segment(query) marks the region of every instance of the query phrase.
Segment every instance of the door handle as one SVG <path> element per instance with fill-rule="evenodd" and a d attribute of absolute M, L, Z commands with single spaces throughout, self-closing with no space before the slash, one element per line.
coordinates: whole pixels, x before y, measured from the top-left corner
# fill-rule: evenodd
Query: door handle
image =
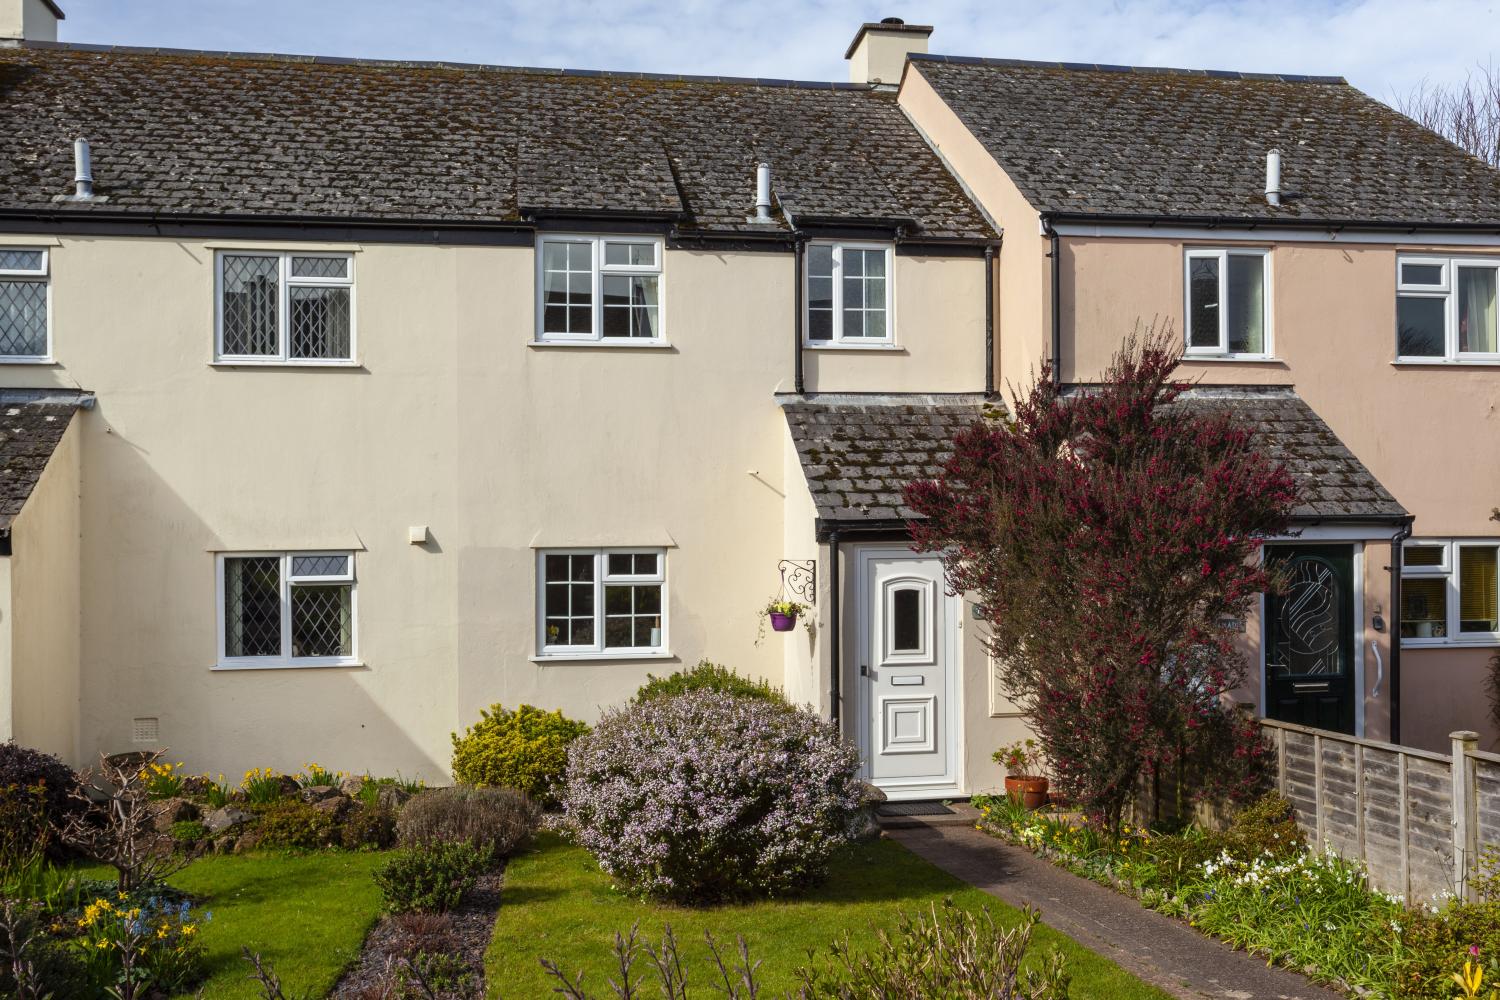
<path fill-rule="evenodd" d="M 1301 693 L 1327 693 L 1330 689 L 1330 682 L 1306 682 L 1304 683 L 1294 683 L 1292 686 L 1294 691 Z"/>

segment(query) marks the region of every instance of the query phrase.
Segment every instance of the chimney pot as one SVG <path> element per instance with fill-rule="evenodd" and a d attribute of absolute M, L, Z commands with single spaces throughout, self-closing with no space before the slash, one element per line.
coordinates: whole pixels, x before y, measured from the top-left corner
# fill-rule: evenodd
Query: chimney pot
<path fill-rule="evenodd" d="M 1282 193 L 1281 186 L 1281 153 L 1279 149 L 1273 149 L 1267 152 L 1266 161 L 1266 173 L 1265 196 L 1267 203 L 1274 207 L 1280 206 Z"/>

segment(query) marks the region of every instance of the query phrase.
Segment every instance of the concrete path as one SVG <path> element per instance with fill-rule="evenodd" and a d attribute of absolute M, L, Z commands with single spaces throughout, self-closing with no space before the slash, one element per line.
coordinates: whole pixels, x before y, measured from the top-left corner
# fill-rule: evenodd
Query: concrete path
<path fill-rule="evenodd" d="M 1043 922 L 1171 995 L 1188 1000 L 1227 998 L 1234 1000 L 1339 1000 L 1343 995 L 1286 970 L 1267 966 L 1264 961 L 1233 949 L 1112 890 L 1079 877 L 974 828 L 978 813 L 965 804 L 954 804 L 955 815 L 931 817 L 882 817 L 881 825 L 889 836 L 941 869 L 1016 907 L 1029 903 L 1041 911 Z"/>

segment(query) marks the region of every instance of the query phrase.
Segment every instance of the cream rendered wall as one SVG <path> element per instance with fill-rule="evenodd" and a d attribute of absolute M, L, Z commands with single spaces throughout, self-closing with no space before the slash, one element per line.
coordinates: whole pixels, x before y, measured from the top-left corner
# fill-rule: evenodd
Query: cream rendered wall
<path fill-rule="evenodd" d="M 80 443 L 87 412 L 75 413 L 20 514 L 12 522 L 12 547 L 7 578 L 12 598 L 6 610 L 10 620 L 11 704 L 12 734 L 16 741 L 72 760 L 79 756 L 80 644 Z"/>
<path fill-rule="evenodd" d="M 1002 229 L 1003 241 L 997 258 L 996 337 L 998 388 L 1011 401 L 1033 383 L 1050 350 L 1050 267 L 1047 238 L 1042 237 L 1038 213 L 977 139 L 942 100 L 914 64 L 908 66 L 899 95 L 899 104 L 987 215 Z"/>
<path fill-rule="evenodd" d="M 783 688 L 792 703 L 811 707 L 820 717 L 828 714 L 828 654 L 827 631 L 833 626 L 829 582 L 829 546 L 816 542 L 816 509 L 794 445 L 783 420 L 783 457 L 782 482 L 785 490 L 782 552 L 784 558 L 801 561 L 812 561 L 817 571 L 812 601 L 789 594 L 788 598 L 810 605 L 811 633 L 800 622 L 791 632 L 779 635 L 767 629 L 765 641 L 781 647 L 785 665 Z M 780 583 L 779 573 L 770 583 L 767 601 Z"/>
<path fill-rule="evenodd" d="M 812 526 L 787 528 L 788 477 L 802 474 L 786 457 L 786 428 L 773 394 L 790 386 L 793 273 L 790 253 L 667 251 L 663 281 L 665 349 L 532 347 L 535 273 L 532 248 L 301 244 L 354 251 L 358 367 L 301 369 L 212 365 L 214 247 L 296 248 L 272 242 L 64 237 L 52 249 L 55 367 L 15 366 L 3 373 L 9 386 L 80 385 L 98 393 L 97 407 L 78 433 L 83 472 L 81 737 L 75 759 L 129 748 L 133 717 L 159 717 L 162 741 L 191 768 L 235 775 L 252 765 L 295 768 L 312 759 L 334 768 L 446 778 L 450 734 L 493 702 L 530 703 L 590 719 L 656 675 L 707 657 L 785 683 L 785 641 L 755 643 L 759 610 L 775 589 L 782 555 L 803 557 Z M 215 552 L 348 547 L 357 551 L 359 668 L 216 671 Z M 666 545 L 671 660 L 533 662 L 536 547 Z M 932 302 L 931 323 L 901 320 L 906 362 L 880 367 L 846 355 L 826 359 L 808 388 L 970 389 L 979 377 L 962 331 L 982 342 L 982 277 L 976 260 L 899 258 L 897 301 Z M 408 525 L 429 526 L 429 544 L 408 544 Z M 936 388 L 914 380 L 958 372 Z"/>
<path fill-rule="evenodd" d="M 20 39 L 55 42 L 57 38 L 58 19 L 42 0 L 5 0 L 0 5 L 0 39 Z"/>

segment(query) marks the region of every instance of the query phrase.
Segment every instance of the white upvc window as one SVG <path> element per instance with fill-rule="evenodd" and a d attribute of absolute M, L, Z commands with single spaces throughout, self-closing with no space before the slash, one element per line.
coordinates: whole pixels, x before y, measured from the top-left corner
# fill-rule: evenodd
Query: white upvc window
<path fill-rule="evenodd" d="M 218 666 L 225 669 L 357 665 L 355 553 L 347 551 L 226 553 L 217 556 Z"/>
<path fill-rule="evenodd" d="M 1271 312 L 1269 251 L 1262 248 L 1190 248 L 1185 251 L 1186 356 L 1257 360 L 1271 357 Z"/>
<path fill-rule="evenodd" d="M 537 342 L 626 344 L 637 345 L 664 343 L 661 303 L 664 244 L 660 238 L 645 236 L 548 235 L 537 238 Z"/>
<path fill-rule="evenodd" d="M 666 552 L 658 548 L 610 548 L 606 549 L 555 549 L 539 551 L 537 567 L 538 594 L 537 598 L 538 656 L 654 656 L 667 654 Z"/>
<path fill-rule="evenodd" d="M 1500 554 L 1500 539 L 1424 539 L 1408 541 L 1403 548 L 1401 638 L 1404 645 L 1500 645 Z"/>
<path fill-rule="evenodd" d="M 1402 255 L 1397 257 L 1396 360 L 1417 363 L 1464 362 L 1490 364 L 1500 363 L 1500 341 L 1497 336 L 1497 284 L 1500 280 L 1500 260 L 1493 258 Z"/>
<path fill-rule="evenodd" d="M 353 364 L 355 357 L 354 266 L 352 253 L 229 250 L 216 252 L 216 362 L 234 364 L 326 365 Z"/>
<path fill-rule="evenodd" d="M 0 363 L 37 363 L 51 360 L 49 252 L 45 249 L 0 246 Z"/>
<path fill-rule="evenodd" d="M 805 257 L 805 343 L 812 347 L 844 346 L 888 346 L 894 343 L 893 317 L 892 246 L 888 244 L 815 241 L 808 244 Z"/>

